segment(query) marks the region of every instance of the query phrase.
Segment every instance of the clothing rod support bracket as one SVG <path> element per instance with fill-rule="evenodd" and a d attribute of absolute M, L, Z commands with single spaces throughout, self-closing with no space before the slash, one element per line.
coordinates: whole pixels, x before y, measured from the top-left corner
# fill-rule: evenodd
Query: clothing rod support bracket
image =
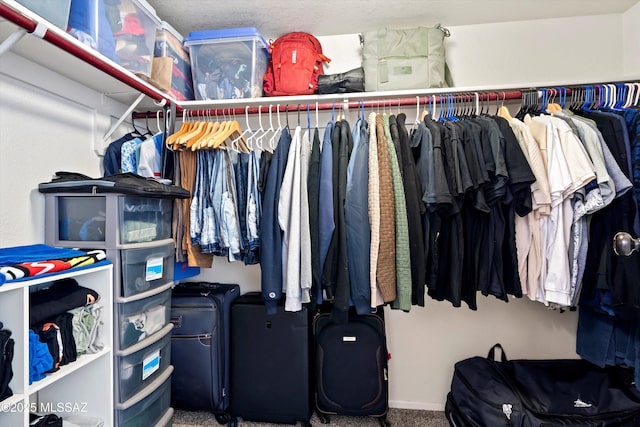
<path fill-rule="evenodd" d="M 128 118 L 133 111 L 143 99 L 145 96 L 145 94 L 139 94 L 135 101 L 131 105 L 123 114 L 113 126 L 108 131 L 103 138 L 103 148 L 107 144 L 109 139 L 118 127 L 123 123 L 126 118 Z M 94 152 L 101 158 L 104 154 L 103 150 L 99 150 L 94 148 Z"/>
<path fill-rule="evenodd" d="M 16 43 L 27 33 L 25 29 L 19 28 L 9 35 L 0 45 L 0 57 L 5 53 L 10 50 L 12 46 Z"/>

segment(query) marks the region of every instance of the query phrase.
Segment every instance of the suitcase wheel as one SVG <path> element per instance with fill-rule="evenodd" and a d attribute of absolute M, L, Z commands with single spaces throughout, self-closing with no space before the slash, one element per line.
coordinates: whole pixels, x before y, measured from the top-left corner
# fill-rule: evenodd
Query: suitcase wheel
<path fill-rule="evenodd" d="M 226 425 L 232 421 L 233 419 L 234 421 L 236 420 L 229 415 L 231 414 L 216 414 L 214 415 L 217 422 L 222 425 Z"/>
<path fill-rule="evenodd" d="M 318 412 L 317 414 L 319 419 L 322 424 L 328 424 L 330 423 L 330 419 L 328 415 L 327 414 L 323 414 Z"/>
<path fill-rule="evenodd" d="M 234 417 L 229 420 L 227 426 L 230 427 L 236 427 L 238 426 L 238 422 L 237 418 Z"/>
<path fill-rule="evenodd" d="M 378 418 L 378 419 L 380 426 L 381 427 L 391 427 L 391 425 L 386 416 L 385 416 Z"/>

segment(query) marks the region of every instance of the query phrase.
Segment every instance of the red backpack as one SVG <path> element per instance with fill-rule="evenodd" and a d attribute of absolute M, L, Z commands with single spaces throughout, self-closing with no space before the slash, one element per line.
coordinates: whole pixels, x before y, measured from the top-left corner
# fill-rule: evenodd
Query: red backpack
<path fill-rule="evenodd" d="M 330 59 L 323 55 L 321 44 L 313 35 L 302 32 L 291 32 L 280 37 L 270 44 L 271 57 L 264 78 L 263 90 L 266 96 L 306 95 L 315 93 L 318 88 L 318 76 L 324 73 L 323 62 L 330 62 Z"/>

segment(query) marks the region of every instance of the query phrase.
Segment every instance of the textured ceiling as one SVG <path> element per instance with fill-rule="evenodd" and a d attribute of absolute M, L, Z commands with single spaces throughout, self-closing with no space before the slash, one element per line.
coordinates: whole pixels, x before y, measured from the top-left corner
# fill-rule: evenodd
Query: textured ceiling
<path fill-rule="evenodd" d="M 444 26 L 455 26 L 488 23 L 616 13 L 622 13 L 640 0 L 398 0 L 392 1 L 366 0 L 182 0 L 147 0 L 156 10 L 160 18 L 168 22 L 185 36 L 191 31 L 241 27 L 255 27 L 267 38 L 273 38 L 291 31 L 305 31 L 320 36 L 354 33 L 385 27 L 409 27 L 421 25 L 428 26 L 440 23 Z"/>

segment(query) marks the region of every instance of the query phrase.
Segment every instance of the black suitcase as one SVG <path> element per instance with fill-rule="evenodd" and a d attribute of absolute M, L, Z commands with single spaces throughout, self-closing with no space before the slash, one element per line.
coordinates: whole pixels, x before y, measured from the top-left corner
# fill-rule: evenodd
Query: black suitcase
<path fill-rule="evenodd" d="M 495 359 L 495 350 L 503 348 L 498 344 L 490 350 L 488 357 L 472 357 L 456 363 L 450 391 L 447 396 L 445 412 L 451 427 L 507 426 L 514 427 L 596 426 L 601 427 L 637 427 L 640 423 L 640 394 L 635 388 L 632 371 L 619 367 L 600 368 L 582 359 L 522 360 L 508 361 L 504 353 L 499 361 Z"/>
<path fill-rule="evenodd" d="M 310 420 L 313 411 L 310 369 L 310 345 L 311 323 L 308 308 L 298 312 L 286 312 L 281 305 L 275 315 L 267 315 L 261 294 L 252 292 L 241 296 L 231 307 L 231 410 L 232 420 L 229 425 L 235 427 L 238 418 L 247 421 L 294 424 L 300 421 L 306 426 L 310 426 Z"/>
<path fill-rule="evenodd" d="M 329 415 L 368 416 L 377 417 L 381 426 L 389 426 L 386 416 L 388 411 L 388 357 L 383 310 L 379 308 L 377 314 L 357 315 L 354 310 L 350 310 L 348 322 L 344 323 L 333 322 L 331 313 L 322 313 L 315 316 L 313 329 L 315 345 L 315 352 L 316 410 L 323 423 L 329 422 Z"/>
<path fill-rule="evenodd" d="M 229 364 L 230 306 L 239 297 L 240 291 L 239 285 L 201 282 L 186 282 L 176 286 L 172 291 L 171 312 L 171 321 L 174 326 L 171 339 L 171 362 L 174 368 L 171 378 L 171 403 L 174 408 L 188 410 L 204 410 L 213 412 L 219 423 L 226 424 L 229 420 Z"/>

